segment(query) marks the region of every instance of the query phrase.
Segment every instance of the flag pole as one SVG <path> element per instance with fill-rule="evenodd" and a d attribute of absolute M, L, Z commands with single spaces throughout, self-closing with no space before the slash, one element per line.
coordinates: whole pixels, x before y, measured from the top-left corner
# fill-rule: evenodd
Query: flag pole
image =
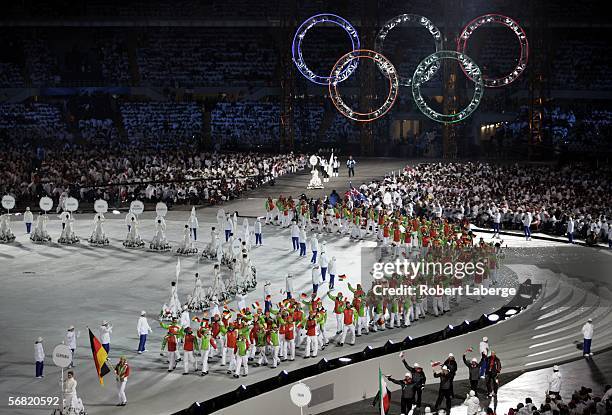
<path fill-rule="evenodd" d="M 383 399 L 382 380 L 382 373 L 380 365 L 379 366 L 379 412 L 380 414 L 384 413 L 383 406 Z"/>

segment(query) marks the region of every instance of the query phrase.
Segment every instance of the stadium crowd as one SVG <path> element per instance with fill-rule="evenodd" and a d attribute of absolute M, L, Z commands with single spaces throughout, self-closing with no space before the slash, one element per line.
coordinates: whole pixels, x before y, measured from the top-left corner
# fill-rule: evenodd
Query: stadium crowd
<path fill-rule="evenodd" d="M 199 152 L 186 147 L 163 151 L 142 147 L 130 147 L 63 144 L 34 147 L 26 144 L 19 146 L 3 145 L 0 161 L 2 166 L 0 178 L 0 192 L 14 195 L 18 201 L 30 201 L 46 195 L 53 197 L 56 201 L 71 195 L 83 201 L 93 202 L 96 198 L 103 198 L 109 202 L 120 203 L 139 198 L 152 202 L 163 201 L 169 204 L 214 204 L 239 197 L 242 192 L 257 187 L 281 175 L 301 169 L 305 164 L 304 156 L 295 154 L 273 155 L 242 153 L 222 154 Z"/>
<path fill-rule="evenodd" d="M 325 200 L 310 200 L 311 215 L 316 215 L 320 207 L 340 205 L 353 209 L 366 210 L 371 207 L 382 206 L 384 195 L 389 194 L 392 209 L 404 215 L 447 219 L 452 222 L 466 221 L 480 227 L 493 227 L 497 218 L 500 229 L 524 230 L 527 221 L 531 230 L 548 234 L 562 236 L 573 230 L 572 236 L 591 241 L 612 241 L 612 212 L 610 207 L 612 202 L 612 171 L 608 166 L 595 171 L 582 164 L 569 165 L 559 168 L 549 165 L 499 165 L 477 162 L 463 163 L 424 163 L 407 167 L 400 173 L 356 187 L 352 186 L 342 197 L 334 192 Z M 362 211 L 361 217 L 365 219 L 369 216 Z"/>
<path fill-rule="evenodd" d="M 508 410 L 507 415 L 604 415 L 612 412 L 612 386 L 607 384 L 601 397 L 596 395 L 591 388 L 582 386 L 580 389 L 573 392 L 570 399 L 564 400 L 560 394 L 556 393 L 549 393 L 546 397 L 544 402 L 538 407 L 533 404 L 533 400 L 527 396 L 524 403 L 518 403 L 515 407 Z"/>

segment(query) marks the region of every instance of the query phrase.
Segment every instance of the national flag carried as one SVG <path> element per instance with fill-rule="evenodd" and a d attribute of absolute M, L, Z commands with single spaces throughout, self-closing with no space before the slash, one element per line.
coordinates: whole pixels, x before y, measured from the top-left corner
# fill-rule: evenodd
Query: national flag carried
<path fill-rule="evenodd" d="M 103 385 L 103 376 L 111 372 L 111 370 L 107 363 L 108 354 L 99 341 L 92 332 L 90 328 L 89 331 L 90 342 L 95 365 L 98 375 L 100 384 Z"/>
<path fill-rule="evenodd" d="M 179 276 L 181 271 L 181 267 L 180 258 L 181 257 L 177 258 L 176 271 L 176 279 L 178 283 Z"/>
<path fill-rule="evenodd" d="M 387 386 L 379 366 L 379 392 L 380 402 L 379 400 L 380 408 L 380 415 L 385 415 L 389 412 L 390 406 L 390 395 L 389 397 Z"/>

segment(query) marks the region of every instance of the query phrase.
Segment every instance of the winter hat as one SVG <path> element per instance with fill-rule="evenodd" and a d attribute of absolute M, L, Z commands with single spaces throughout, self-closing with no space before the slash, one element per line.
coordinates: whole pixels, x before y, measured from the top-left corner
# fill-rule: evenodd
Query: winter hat
<path fill-rule="evenodd" d="M 486 342 L 488 342 L 488 337 L 484 336 L 486 337 L 483 337 L 483 341 Z"/>
<path fill-rule="evenodd" d="M 140 314 L 141 316 L 145 316 L 146 315 L 146 311 L 142 310 Z"/>
<path fill-rule="evenodd" d="M 68 327 L 68 331 L 74 330 L 75 327 L 72 325 Z"/>
<path fill-rule="evenodd" d="M 407 377 L 411 378 L 411 373 L 410 372 L 406 372 L 405 375 L 405 377 Z"/>
<path fill-rule="evenodd" d="M 454 354 L 453 353 L 449 353 L 448 356 L 449 357 L 454 357 Z"/>
<path fill-rule="evenodd" d="M 477 364 L 478 361 L 474 356 L 471 360 L 471 362 L 476 362 Z"/>
<path fill-rule="evenodd" d="M 38 337 L 36 341 L 36 343 L 40 343 L 43 342 L 43 338 L 42 337 Z"/>
<path fill-rule="evenodd" d="M 469 395 L 472 397 L 476 396 L 475 395 L 475 391 L 471 390 L 470 389 Z"/>
<path fill-rule="evenodd" d="M 105 326 L 109 324 L 110 323 L 106 320 L 105 320 L 103 321 L 102 322 L 102 326 Z"/>
<path fill-rule="evenodd" d="M 420 368 L 420 364 L 415 362 L 413 366 L 416 368 Z M 428 409 L 427 407 L 426 409 Z"/>
<path fill-rule="evenodd" d="M 559 371 L 559 367 L 558 365 L 554 365 L 553 367 L 553 371 Z"/>

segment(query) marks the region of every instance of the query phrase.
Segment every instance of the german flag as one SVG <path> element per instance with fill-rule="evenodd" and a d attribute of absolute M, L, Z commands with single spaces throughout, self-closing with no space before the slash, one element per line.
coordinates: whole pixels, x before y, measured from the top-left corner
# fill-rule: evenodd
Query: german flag
<path fill-rule="evenodd" d="M 90 343 L 95 364 L 99 379 L 100 384 L 103 385 L 103 377 L 111 371 L 110 367 L 106 364 L 108 356 L 106 350 L 102 346 L 100 342 L 94 335 L 90 328 L 89 330 Z"/>

